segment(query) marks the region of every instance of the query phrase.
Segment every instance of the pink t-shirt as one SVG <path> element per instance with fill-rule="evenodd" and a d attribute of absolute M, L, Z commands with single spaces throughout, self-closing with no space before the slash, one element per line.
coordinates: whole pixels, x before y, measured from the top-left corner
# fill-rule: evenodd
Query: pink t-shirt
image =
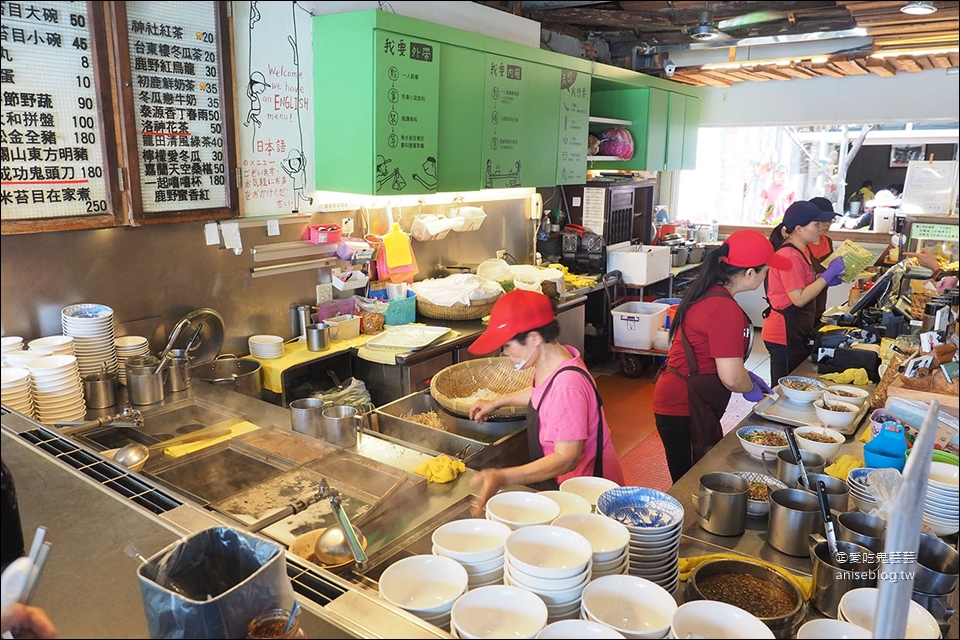
<path fill-rule="evenodd" d="M 812 267 L 804 255 L 791 246 L 784 246 L 776 252 L 788 258 L 793 264 L 789 270 L 769 270 L 767 278 L 767 297 L 773 310 L 780 310 L 788 308 L 792 303 L 787 292 L 803 289 L 817 279 Z M 773 312 L 764 321 L 761 334 L 764 341 L 781 345 L 786 345 L 786 328 L 784 315 Z"/>
<path fill-rule="evenodd" d="M 602 417 L 603 439 L 603 476 L 623 486 L 625 481 L 618 457 L 612 444 L 608 424 L 597 403 L 593 387 L 583 375 L 573 371 L 564 371 L 551 387 L 544 402 L 543 393 L 552 379 L 557 375 L 558 368 L 540 385 L 534 386 L 531 397 L 532 405 L 538 409 L 540 426 L 539 440 L 545 456 L 555 452 L 555 442 L 579 440 L 584 442 L 580 460 L 575 470 L 557 477 L 558 483 L 576 476 L 592 476 L 596 453 L 598 415 Z M 564 362 L 562 366 L 577 366 L 587 372 L 587 368 L 576 348 L 565 346 L 575 358 Z"/>

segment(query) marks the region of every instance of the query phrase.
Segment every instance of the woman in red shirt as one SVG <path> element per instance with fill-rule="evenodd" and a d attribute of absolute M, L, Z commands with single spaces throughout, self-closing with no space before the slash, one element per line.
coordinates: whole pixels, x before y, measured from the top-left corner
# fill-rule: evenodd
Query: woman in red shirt
<path fill-rule="evenodd" d="M 783 223 L 786 239 L 776 253 L 791 262 L 793 268 L 770 272 L 767 282 L 767 294 L 773 311 L 763 323 L 762 337 L 770 355 L 770 379 L 773 384 L 798 367 L 810 352 L 806 338 L 815 328 L 818 320 L 816 299 L 827 287 L 839 284 L 845 267 L 842 257 L 835 258 L 818 277 L 808 254 L 809 245 L 817 243 L 821 236 L 820 223 L 833 220 L 833 211 L 825 212 L 809 201 L 798 201 L 789 206 L 785 214 Z"/>
<path fill-rule="evenodd" d="M 722 437 L 720 421 L 732 392 L 742 393 L 751 401 L 758 401 L 771 390 L 764 381 L 743 366 L 753 329 L 751 323 L 733 296 L 739 292 L 755 290 L 762 284 L 768 269 L 790 268 L 791 262 L 777 255 L 768 239 L 754 230 L 740 230 L 730 235 L 720 248 L 711 253 L 676 312 L 670 332 L 671 344 L 666 363 L 658 375 L 653 398 L 653 408 L 658 432 L 663 442 L 672 479 L 676 481 Z"/>

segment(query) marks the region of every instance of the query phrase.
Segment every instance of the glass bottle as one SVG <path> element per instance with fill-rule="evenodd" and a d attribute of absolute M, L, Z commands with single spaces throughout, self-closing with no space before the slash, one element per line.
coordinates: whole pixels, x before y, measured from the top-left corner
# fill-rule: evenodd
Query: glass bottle
<path fill-rule="evenodd" d="M 291 612 L 287 609 L 277 608 L 268 610 L 255 617 L 248 626 L 246 638 L 251 639 L 305 639 L 306 635 L 299 625 L 299 612 L 288 630 L 286 626 Z"/>

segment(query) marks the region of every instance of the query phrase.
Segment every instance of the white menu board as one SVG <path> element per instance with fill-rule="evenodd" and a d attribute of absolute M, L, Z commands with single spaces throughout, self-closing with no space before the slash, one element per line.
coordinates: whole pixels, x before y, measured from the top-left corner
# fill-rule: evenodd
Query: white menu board
<path fill-rule="evenodd" d="M 957 161 L 909 161 L 900 210 L 905 214 L 950 214 L 955 201 L 957 180 Z"/>
<path fill-rule="evenodd" d="M 604 236 L 605 199 L 607 191 L 605 188 L 585 187 L 583 191 L 582 226 L 586 229 L 600 236 Z"/>
<path fill-rule="evenodd" d="M 23 220 L 108 214 L 108 196 L 102 143 L 88 6 L 86 2 L 2 2 L 2 54 L 0 62 L 0 85 L 2 92 L 2 139 L 0 143 L 1 213 L 3 220 Z"/>
<path fill-rule="evenodd" d="M 137 139 L 137 153 L 143 212 L 150 213 L 226 207 L 228 203 L 223 112 L 215 2 L 152 2 L 136 1 L 126 3 L 130 64 Z"/>
<path fill-rule="evenodd" d="M 234 47 L 237 79 L 236 86 L 239 121 L 241 195 L 244 217 L 275 216 L 314 209 L 309 203 L 315 189 L 312 27 L 312 16 L 300 3 L 258 2 L 233 2 Z"/>

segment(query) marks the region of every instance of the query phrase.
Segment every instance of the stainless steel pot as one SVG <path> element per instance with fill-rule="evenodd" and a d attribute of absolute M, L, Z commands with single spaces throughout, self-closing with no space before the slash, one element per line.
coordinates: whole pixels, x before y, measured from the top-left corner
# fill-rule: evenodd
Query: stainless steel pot
<path fill-rule="evenodd" d="M 195 365 L 190 368 L 191 378 L 212 383 L 229 388 L 245 395 L 260 398 L 262 388 L 260 363 L 253 360 L 229 357 Z"/>

